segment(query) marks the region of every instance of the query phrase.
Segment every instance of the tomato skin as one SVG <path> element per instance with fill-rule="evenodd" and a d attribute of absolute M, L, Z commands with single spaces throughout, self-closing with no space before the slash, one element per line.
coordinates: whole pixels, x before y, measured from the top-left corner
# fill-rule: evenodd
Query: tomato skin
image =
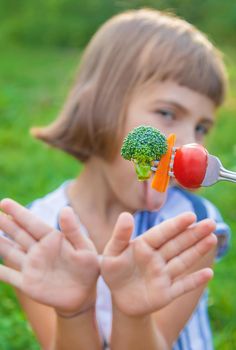
<path fill-rule="evenodd" d="M 193 143 L 191 144 L 187 144 L 177 149 L 175 154 L 173 168 L 174 175 L 179 184 L 186 188 L 191 189 L 199 188 L 204 179 L 207 167 L 208 161 L 208 152 L 203 146 L 198 144 Z"/>

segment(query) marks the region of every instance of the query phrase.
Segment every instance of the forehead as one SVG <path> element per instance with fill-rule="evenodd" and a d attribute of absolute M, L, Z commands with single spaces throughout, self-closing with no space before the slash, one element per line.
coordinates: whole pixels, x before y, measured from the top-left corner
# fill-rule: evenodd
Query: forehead
<path fill-rule="evenodd" d="M 193 113 L 199 116 L 203 116 L 210 119 L 214 119 L 214 115 L 216 107 L 213 101 L 208 97 L 202 94 L 187 87 L 179 85 L 178 83 L 171 81 L 167 81 L 163 82 L 159 82 L 151 84 L 148 86 L 139 89 L 133 96 L 131 101 L 129 110 L 141 108 L 149 108 L 154 107 L 160 105 L 172 105 L 173 107 L 185 109 L 188 113 Z"/>

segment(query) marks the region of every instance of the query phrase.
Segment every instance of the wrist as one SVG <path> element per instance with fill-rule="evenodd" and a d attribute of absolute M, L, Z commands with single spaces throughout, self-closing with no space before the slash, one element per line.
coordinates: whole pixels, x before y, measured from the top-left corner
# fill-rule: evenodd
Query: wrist
<path fill-rule="evenodd" d="M 76 318 L 80 316 L 84 315 L 88 313 L 95 313 L 95 304 L 91 304 L 93 305 L 89 305 L 77 311 L 73 312 L 66 312 L 56 309 L 55 310 L 56 314 L 59 318 L 66 319 L 71 319 Z"/>
<path fill-rule="evenodd" d="M 121 318 L 125 320 L 129 320 L 135 322 L 146 322 L 151 319 L 151 314 L 149 313 L 136 314 L 136 313 L 127 312 L 121 308 L 112 300 L 112 305 L 113 315 L 117 317 Z"/>
<path fill-rule="evenodd" d="M 127 314 L 122 311 L 113 303 L 113 337 L 115 340 L 117 337 L 120 338 L 122 334 L 123 339 L 127 339 L 127 343 L 124 349 L 128 349 L 132 348 L 132 344 L 136 344 L 136 349 L 138 344 L 138 349 L 146 349 L 147 347 L 146 339 L 149 345 L 149 348 L 153 349 L 170 350 L 172 347 L 168 345 L 167 341 L 158 327 L 153 313 L 133 315 Z M 137 343 L 137 337 L 140 338 Z"/>
<path fill-rule="evenodd" d="M 124 316 L 131 319 L 138 319 L 142 320 L 150 318 L 151 312 L 148 311 L 150 310 L 145 310 L 143 307 L 143 310 L 138 307 L 137 306 L 136 304 L 132 304 L 132 302 L 127 303 L 125 300 L 122 300 L 122 303 L 119 298 L 116 298 L 116 295 L 113 294 L 111 295 L 112 299 L 112 306 L 113 312 L 117 312 L 116 313 Z"/>

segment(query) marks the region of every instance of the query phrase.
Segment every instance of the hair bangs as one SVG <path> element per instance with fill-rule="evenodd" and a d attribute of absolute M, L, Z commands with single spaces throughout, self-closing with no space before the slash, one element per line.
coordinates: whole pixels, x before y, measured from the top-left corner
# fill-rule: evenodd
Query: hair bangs
<path fill-rule="evenodd" d="M 138 85 L 143 85 L 162 81 L 171 80 L 200 93 L 210 98 L 216 106 L 222 105 L 225 97 L 227 82 L 225 68 L 223 64 L 221 52 L 214 48 L 203 35 L 200 36 L 196 33 L 189 30 L 184 33 L 172 30 L 172 34 L 170 31 L 164 35 L 153 36 L 152 40 L 149 41 L 143 49 L 138 62 L 137 67 L 139 80 Z M 159 30 L 164 30 L 160 27 Z"/>

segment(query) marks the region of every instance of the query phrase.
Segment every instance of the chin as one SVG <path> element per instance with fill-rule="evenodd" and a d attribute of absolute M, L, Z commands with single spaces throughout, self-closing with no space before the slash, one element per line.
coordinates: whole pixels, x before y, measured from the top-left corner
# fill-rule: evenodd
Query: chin
<path fill-rule="evenodd" d="M 164 201 L 160 203 L 152 203 L 152 205 L 150 205 L 150 204 L 146 206 L 145 210 L 152 211 L 156 211 L 160 210 L 163 205 L 164 205 Z"/>
<path fill-rule="evenodd" d="M 151 184 L 150 181 L 144 181 L 139 183 L 136 194 L 138 198 L 137 199 L 136 204 L 137 210 L 156 211 L 160 209 L 163 205 L 165 202 L 166 198 L 166 194 L 164 193 L 160 193 L 151 188 Z"/>
<path fill-rule="evenodd" d="M 166 193 L 160 193 L 153 190 L 154 191 L 152 196 L 150 196 L 144 200 L 143 199 L 141 211 L 142 210 L 151 211 L 156 211 L 160 210 L 163 205 L 165 204 L 166 198 Z"/>

